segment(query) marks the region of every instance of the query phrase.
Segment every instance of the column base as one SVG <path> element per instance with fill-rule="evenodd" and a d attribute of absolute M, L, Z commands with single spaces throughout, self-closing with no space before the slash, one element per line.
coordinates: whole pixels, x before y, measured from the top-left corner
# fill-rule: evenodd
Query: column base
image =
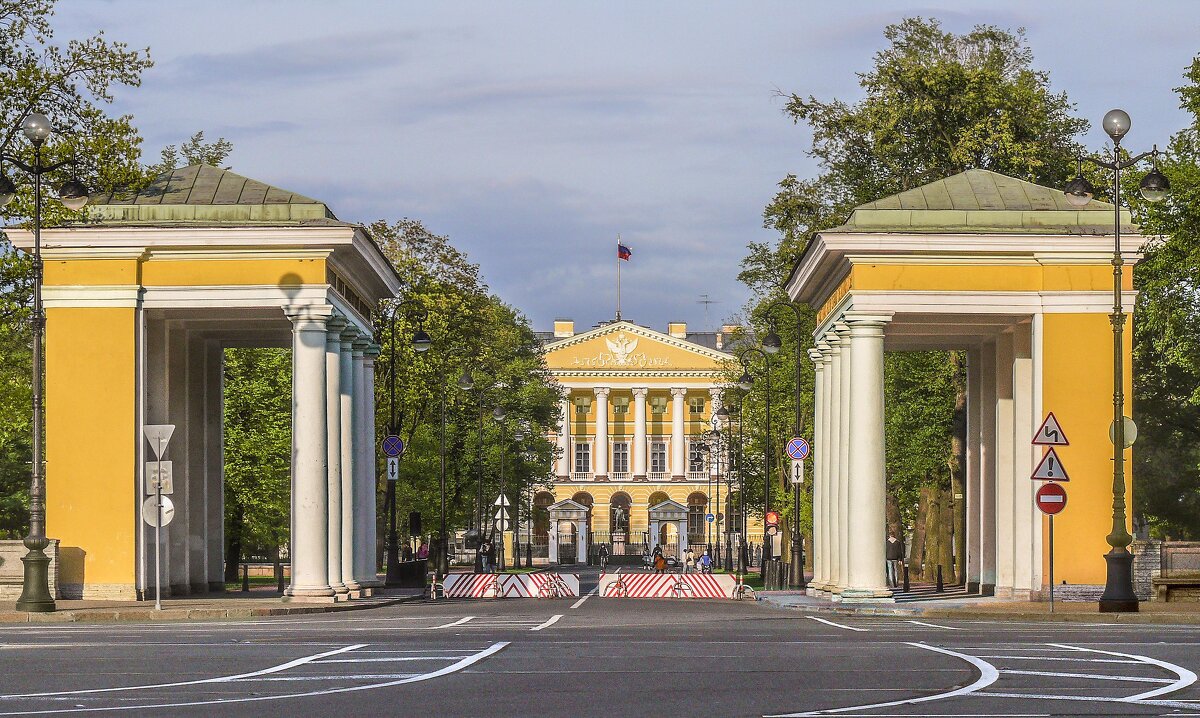
<path fill-rule="evenodd" d="M 288 603 L 332 604 L 337 602 L 337 597 L 331 594 L 327 596 L 311 595 L 285 595 L 281 600 Z"/>
<path fill-rule="evenodd" d="M 844 588 L 835 600 L 845 603 L 894 603 L 895 599 L 891 591 L 885 588 L 879 589 L 866 589 Z"/>
<path fill-rule="evenodd" d="M 210 593 L 224 593 L 226 584 L 222 581 L 209 581 L 207 584 L 207 591 Z"/>
<path fill-rule="evenodd" d="M 969 581 L 967 584 L 967 592 L 972 594 L 980 592 L 980 583 L 977 581 Z"/>
<path fill-rule="evenodd" d="M 985 597 L 990 597 L 995 596 L 996 588 L 994 584 L 988 583 L 980 583 L 979 588 L 980 594 Z"/>
<path fill-rule="evenodd" d="M 341 583 L 331 585 L 331 587 L 334 591 L 337 596 L 343 596 L 349 593 L 349 590 L 347 586 Z"/>
<path fill-rule="evenodd" d="M 327 586 L 319 587 L 297 587 L 293 586 L 288 588 L 282 600 L 286 602 L 317 603 L 332 603 L 336 601 L 336 595 L 331 587 Z"/>

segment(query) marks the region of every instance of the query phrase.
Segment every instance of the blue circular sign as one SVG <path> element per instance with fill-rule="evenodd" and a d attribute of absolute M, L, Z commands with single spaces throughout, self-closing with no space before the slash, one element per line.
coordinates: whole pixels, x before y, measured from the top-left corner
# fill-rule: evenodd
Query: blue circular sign
<path fill-rule="evenodd" d="M 787 452 L 790 457 L 795 460 L 803 460 L 807 458 L 811 452 L 811 447 L 808 441 L 801 437 L 794 437 L 789 442 L 787 446 Z"/>
<path fill-rule="evenodd" d="M 385 455 L 389 457 L 399 457 L 404 452 L 405 446 L 403 441 L 399 436 L 393 435 L 389 435 L 382 441 L 382 449 Z"/>
<path fill-rule="evenodd" d="M 715 520 L 715 515 L 712 513 L 707 513 L 706 518 L 707 522 L 714 522 Z"/>

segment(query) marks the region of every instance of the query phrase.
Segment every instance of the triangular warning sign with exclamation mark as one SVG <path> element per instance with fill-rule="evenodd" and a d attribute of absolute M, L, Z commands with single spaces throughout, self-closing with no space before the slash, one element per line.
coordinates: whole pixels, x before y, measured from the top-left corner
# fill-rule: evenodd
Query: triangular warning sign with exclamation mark
<path fill-rule="evenodd" d="M 1047 452 L 1037 466 L 1032 474 L 1031 479 L 1061 482 L 1069 481 L 1069 478 L 1058 456 L 1052 447 Z"/>

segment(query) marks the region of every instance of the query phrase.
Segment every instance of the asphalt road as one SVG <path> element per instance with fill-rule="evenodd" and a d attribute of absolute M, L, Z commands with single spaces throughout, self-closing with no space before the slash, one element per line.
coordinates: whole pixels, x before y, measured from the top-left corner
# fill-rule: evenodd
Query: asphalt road
<path fill-rule="evenodd" d="M 22 626 L 5 628 L 0 636 L 0 716 L 27 715 L 261 716 L 753 716 L 776 715 L 912 716 L 1200 715 L 1200 644 L 1195 626 L 1040 624 L 807 615 L 746 602 L 607 599 L 592 596 L 582 600 L 466 600 L 408 604 L 367 611 L 239 622 Z"/>

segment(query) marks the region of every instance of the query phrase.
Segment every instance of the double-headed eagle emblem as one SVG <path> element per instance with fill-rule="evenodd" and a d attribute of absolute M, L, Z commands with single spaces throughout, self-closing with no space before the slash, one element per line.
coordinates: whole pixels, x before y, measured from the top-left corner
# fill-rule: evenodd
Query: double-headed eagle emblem
<path fill-rule="evenodd" d="M 628 338 L 625 333 L 621 331 L 615 340 L 606 338 L 606 343 L 613 356 L 614 362 L 618 365 L 627 365 L 629 356 L 636 348 L 638 343 L 638 338 Z"/>

